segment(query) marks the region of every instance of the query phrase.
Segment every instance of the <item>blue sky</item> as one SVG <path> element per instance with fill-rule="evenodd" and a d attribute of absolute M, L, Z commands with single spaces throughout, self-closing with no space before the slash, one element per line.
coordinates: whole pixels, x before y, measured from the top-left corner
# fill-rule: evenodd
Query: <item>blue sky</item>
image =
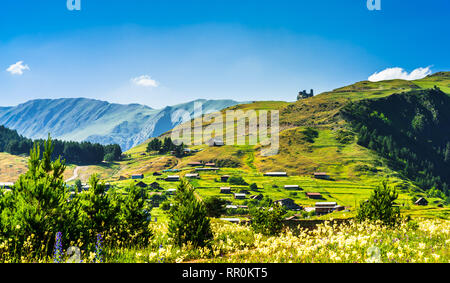
<path fill-rule="evenodd" d="M 365 0 L 335 0 L 309 1 L 259 0 L 81 0 L 81 11 L 68 11 L 65 0 L 32 1 L 28 0 L 5 0 L 0 10 L 0 106 L 17 105 L 33 98 L 87 97 L 121 103 L 141 103 L 156 108 L 201 98 L 247 100 L 294 100 L 298 91 L 313 88 L 318 93 L 366 79 L 373 74 L 388 68 L 398 67 L 410 72 L 420 67 L 430 67 L 433 72 L 450 70 L 450 30 L 449 26 L 450 2 L 446 0 L 381 0 L 381 11 L 368 11 Z"/>

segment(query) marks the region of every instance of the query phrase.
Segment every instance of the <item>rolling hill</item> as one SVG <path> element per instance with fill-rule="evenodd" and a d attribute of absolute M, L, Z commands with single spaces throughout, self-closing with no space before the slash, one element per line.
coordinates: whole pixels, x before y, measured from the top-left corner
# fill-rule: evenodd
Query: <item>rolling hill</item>
<path fill-rule="evenodd" d="M 82 98 L 72 99 L 48 99 L 32 100 L 14 107 L 0 107 L 0 124 L 12 129 L 17 130 L 19 134 L 32 139 L 46 138 L 49 132 L 56 139 L 76 141 L 87 141 L 105 144 L 119 144 L 124 151 L 143 142 L 150 137 L 158 136 L 176 126 L 179 121 L 171 121 L 171 114 L 178 110 L 185 110 L 193 115 L 195 102 L 202 102 L 204 112 L 217 111 L 240 103 L 232 100 L 198 100 L 161 109 L 153 109 L 144 105 L 134 104 L 125 105 L 108 103 L 104 101 Z"/>
<path fill-rule="evenodd" d="M 259 189 L 251 194 L 262 194 L 273 199 L 290 198 L 302 206 L 313 206 L 316 201 L 307 197 L 306 192 L 320 193 L 323 201 L 335 202 L 348 208 L 351 212 L 337 213 L 334 217 L 351 217 L 359 201 L 367 199 L 373 189 L 383 180 L 388 179 L 391 186 L 396 187 L 399 193 L 399 201 L 405 213 L 413 216 L 449 218 L 447 176 L 449 163 L 446 157 L 446 145 L 450 140 L 447 122 L 450 118 L 447 110 L 450 105 L 450 73 L 441 72 L 418 81 L 406 81 L 360 82 L 306 99 L 294 102 L 272 101 L 263 101 L 233 105 L 220 111 L 224 115 L 227 110 L 280 110 L 280 152 L 273 156 L 261 156 L 262 145 L 227 145 L 220 147 L 211 147 L 205 144 L 189 147 L 200 151 L 181 158 L 168 154 L 147 153 L 146 148 L 150 138 L 125 152 L 127 156 L 123 161 L 83 167 L 81 179 L 85 183 L 90 174 L 96 173 L 119 190 L 126 190 L 131 174 L 142 173 L 146 176 L 143 181 L 147 184 L 157 181 L 163 190 L 176 187 L 176 183 L 165 181 L 167 175 L 178 174 L 182 176 L 196 171 L 189 162 L 215 162 L 221 169 L 217 172 L 200 172 L 200 179 L 190 179 L 200 197 L 220 196 L 235 204 L 247 204 L 248 200 L 234 200 L 231 195 L 221 195 L 218 188 L 231 185 L 220 181 L 220 175 L 242 176 L 248 184 L 256 183 Z M 419 207 L 412 205 L 412 199 L 425 196 L 430 203 L 429 207 Z M 289 177 L 274 178 L 264 177 L 263 172 L 286 171 Z M 311 175 L 315 172 L 327 172 L 331 180 L 318 180 Z M 286 190 L 282 186 L 297 184 L 302 190 L 294 192 Z M 161 139 L 172 134 L 170 130 L 157 133 Z M 160 112 L 159 120 L 163 125 L 169 118 Z M 232 186 L 233 192 L 248 188 L 248 186 Z M 204 128 L 217 121 L 201 120 Z M 154 216 L 164 217 L 164 213 L 155 208 Z M 176 169 L 178 173 L 162 172 L 166 169 Z M 153 176 L 156 171 L 161 172 L 163 176 Z M 166 109 L 169 114 L 174 109 Z M 442 193 L 435 193 L 434 188 Z M 368 131 L 360 131 L 365 127 Z M 446 191 L 447 196 L 441 194 Z"/>
<path fill-rule="evenodd" d="M 310 191 L 318 191 L 329 196 L 325 199 L 348 205 L 354 205 L 356 199 L 363 197 L 364 188 L 372 188 L 380 183 L 383 179 L 387 179 L 402 192 L 402 199 L 408 203 L 410 198 L 417 196 L 427 196 L 423 192 L 435 188 L 448 195 L 448 182 L 449 158 L 445 153 L 447 144 L 450 140 L 448 128 L 449 115 L 447 110 L 450 106 L 450 73 L 441 72 L 418 81 L 404 81 L 398 80 L 378 82 L 361 82 L 292 103 L 276 101 L 262 101 L 249 104 L 236 105 L 222 111 L 223 116 L 226 110 L 249 110 L 276 109 L 280 111 L 280 151 L 276 156 L 261 156 L 261 145 L 256 145 L 212 147 L 205 145 L 190 147 L 201 151 L 193 155 L 179 159 L 173 159 L 166 167 L 188 172 L 192 172 L 189 162 L 214 162 L 218 164 L 229 164 L 218 173 L 202 173 L 202 181 L 194 181 L 201 188 L 215 186 L 215 180 L 221 174 L 240 175 L 250 183 L 255 182 L 271 195 L 280 198 L 289 196 L 295 200 L 303 203 L 308 201 L 303 197 L 294 197 L 273 188 L 274 185 L 296 183 Z M 142 158 L 134 170 L 144 173 L 153 172 L 160 169 L 151 166 L 155 156 Z M 272 180 L 262 177 L 263 172 L 286 171 L 291 179 Z M 146 148 L 146 142 L 128 151 L 132 158 L 140 159 Z M 311 177 L 313 172 L 327 172 L 333 181 L 318 181 Z M 372 144 L 369 139 L 365 142 L 360 130 L 362 126 L 368 128 L 371 134 Z M 206 196 L 215 195 L 206 189 L 199 189 Z M 212 121 L 202 122 L 204 127 L 211 125 Z M 160 137 L 170 136 L 170 131 Z M 141 166 L 148 163 L 148 167 Z"/>

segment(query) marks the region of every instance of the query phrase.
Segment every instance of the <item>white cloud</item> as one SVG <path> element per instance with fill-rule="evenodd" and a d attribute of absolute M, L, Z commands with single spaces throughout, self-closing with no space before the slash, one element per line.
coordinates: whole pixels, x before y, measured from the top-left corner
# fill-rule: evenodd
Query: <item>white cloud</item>
<path fill-rule="evenodd" d="M 18 62 L 14 64 L 9 66 L 9 67 L 6 71 L 10 72 L 13 75 L 23 75 L 24 71 L 26 70 L 30 70 L 29 66 L 23 64 L 23 61 L 18 61 Z"/>
<path fill-rule="evenodd" d="M 386 80 L 400 79 L 405 80 L 414 80 L 421 79 L 431 74 L 432 72 L 430 68 L 431 67 L 419 68 L 418 68 L 409 73 L 403 69 L 398 67 L 394 67 L 396 68 L 388 68 L 378 73 L 375 73 L 368 78 L 368 80 L 372 82 L 376 82 Z"/>
<path fill-rule="evenodd" d="M 159 85 L 159 83 L 151 78 L 151 77 L 147 75 L 143 75 L 132 79 L 130 80 L 135 84 L 139 86 L 148 87 L 158 87 Z"/>

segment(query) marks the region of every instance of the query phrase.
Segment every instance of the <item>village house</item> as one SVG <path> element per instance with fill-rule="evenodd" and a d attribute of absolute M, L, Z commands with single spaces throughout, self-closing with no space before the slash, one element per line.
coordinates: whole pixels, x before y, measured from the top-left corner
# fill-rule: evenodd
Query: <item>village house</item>
<path fill-rule="evenodd" d="M 220 193 L 223 194 L 231 194 L 232 192 L 231 188 L 229 187 L 221 187 L 220 189 Z"/>
<path fill-rule="evenodd" d="M 315 211 L 317 215 L 321 215 L 331 213 L 335 211 L 341 211 L 345 209 L 343 206 L 337 205 L 337 203 L 335 202 L 317 202 L 315 205 Z"/>
<path fill-rule="evenodd" d="M 176 175 L 171 175 L 173 176 L 167 176 L 165 180 L 171 182 L 180 181 L 180 176 Z"/>
<path fill-rule="evenodd" d="M 221 182 L 228 182 L 228 179 L 231 177 L 228 175 L 224 175 L 222 176 L 221 177 Z"/>
<path fill-rule="evenodd" d="M 234 196 L 235 199 L 246 199 L 246 194 L 240 193 L 235 193 Z"/>
<path fill-rule="evenodd" d="M 314 178 L 319 179 L 329 180 L 330 178 L 330 177 L 327 173 L 323 172 L 317 172 L 313 174 L 314 176 Z"/>
<path fill-rule="evenodd" d="M 215 167 L 216 165 L 217 164 L 213 163 L 209 162 L 211 163 L 205 163 L 205 166 L 208 167 Z"/>
<path fill-rule="evenodd" d="M 190 174 L 186 174 L 185 177 L 188 178 L 200 178 L 199 174 L 197 173 L 192 173 Z"/>
<path fill-rule="evenodd" d="M 223 140 L 216 138 L 212 138 L 214 139 L 211 139 L 207 142 L 210 147 L 220 147 L 225 145 Z"/>
<path fill-rule="evenodd" d="M 281 199 L 273 202 L 284 207 L 290 210 L 301 210 L 302 208 L 302 207 L 294 202 L 295 201 L 289 198 L 284 198 L 286 199 Z"/>
<path fill-rule="evenodd" d="M 286 185 L 283 187 L 287 190 L 300 190 L 300 189 L 299 185 Z"/>
<path fill-rule="evenodd" d="M 143 179 L 144 178 L 144 174 L 133 174 L 131 177 L 131 179 Z"/>
<path fill-rule="evenodd" d="M 415 203 L 415 205 L 423 206 L 427 206 L 428 205 L 428 201 L 424 198 L 422 197 L 418 199 Z"/>
<path fill-rule="evenodd" d="M 288 176 L 286 172 L 268 172 L 264 174 L 264 176 L 273 177 L 286 177 Z"/>
<path fill-rule="evenodd" d="M 321 199 L 323 198 L 321 194 L 319 193 L 311 192 L 307 192 L 306 195 L 308 198 L 313 199 Z"/>

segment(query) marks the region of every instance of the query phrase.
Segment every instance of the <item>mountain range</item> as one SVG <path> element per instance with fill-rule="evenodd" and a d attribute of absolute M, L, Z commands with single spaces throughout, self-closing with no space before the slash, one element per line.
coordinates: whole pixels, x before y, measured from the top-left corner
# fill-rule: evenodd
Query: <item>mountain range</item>
<path fill-rule="evenodd" d="M 153 109 L 147 106 L 138 104 L 116 104 L 98 100 L 83 98 L 63 98 L 59 99 L 44 99 L 32 100 L 13 107 L 0 107 L 0 124 L 8 128 L 13 129 L 23 136 L 34 139 L 46 138 L 49 132 L 56 139 L 76 141 L 87 141 L 105 144 L 119 144 L 124 152 L 152 137 L 156 137 L 178 125 L 181 121 L 171 121 L 172 114 L 179 110 L 183 110 L 189 112 L 192 118 L 195 117 L 194 108 L 196 103 L 201 103 L 203 113 L 215 112 L 241 103 L 233 100 L 209 100 L 201 99 L 173 106 L 168 106 L 162 109 Z"/>

